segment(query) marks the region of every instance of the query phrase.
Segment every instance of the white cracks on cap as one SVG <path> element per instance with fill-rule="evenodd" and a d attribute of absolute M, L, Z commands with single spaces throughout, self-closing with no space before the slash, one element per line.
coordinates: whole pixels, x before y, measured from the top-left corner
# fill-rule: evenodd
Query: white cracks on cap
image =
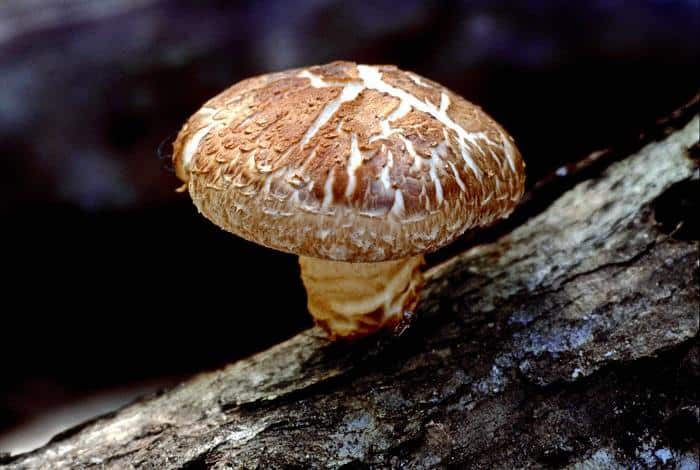
<path fill-rule="evenodd" d="M 387 161 L 382 169 L 380 173 L 380 180 L 385 188 L 386 190 L 390 190 L 392 187 L 390 175 L 390 170 L 392 169 L 394 161 L 393 159 L 393 155 L 390 150 L 387 153 Z"/>
<path fill-rule="evenodd" d="M 473 160 L 470 156 L 463 144 L 458 139 L 459 152 L 463 160 L 469 169 L 472 171 L 479 181 L 481 181 L 481 173 Z M 466 186 L 462 180 L 457 174 L 455 165 L 450 162 L 454 173 L 457 175 L 458 184 L 461 183 L 460 188 L 464 191 L 466 190 Z M 443 129 L 444 142 L 446 142 L 449 147 L 454 150 L 454 149 L 450 144 L 451 140 L 447 129 Z"/>
<path fill-rule="evenodd" d="M 438 177 L 434 158 L 430 158 L 430 168 L 429 173 L 430 177 L 433 182 L 435 188 L 437 204 L 439 206 L 443 203 L 443 191 L 441 183 L 439 177 Z"/>
<path fill-rule="evenodd" d="M 364 88 L 362 85 L 356 82 L 349 82 L 344 87 L 339 96 L 328 103 L 319 114 L 311 126 L 310 126 L 301 140 L 300 145 L 303 146 L 317 133 L 319 129 L 333 117 L 340 107 L 342 103 L 353 101 L 361 92 Z M 312 79 L 312 85 L 314 84 L 314 80 Z M 318 76 L 316 80 L 320 80 Z"/>
<path fill-rule="evenodd" d="M 304 70 L 298 74 L 297 77 L 302 78 L 306 78 L 310 80 L 312 86 L 316 88 L 320 88 L 324 87 L 331 86 L 324 81 L 321 77 L 312 73 L 308 70 Z"/>
<path fill-rule="evenodd" d="M 416 109 L 432 116 L 440 122 L 446 127 L 456 132 L 458 136 L 464 140 L 474 143 L 478 139 L 482 139 L 485 137 L 482 132 L 473 133 L 468 132 L 452 120 L 445 112 L 438 109 L 433 105 L 420 100 L 406 91 L 390 85 L 382 80 L 382 74 L 375 67 L 364 65 L 357 65 L 359 75 L 362 79 L 366 88 L 379 91 L 408 102 L 410 106 Z"/>
<path fill-rule="evenodd" d="M 446 142 L 442 142 L 435 148 L 431 149 L 431 155 L 428 163 L 430 168 L 429 175 L 434 184 L 436 195 L 437 205 L 440 206 L 443 201 L 443 190 L 442 185 L 437 173 L 437 168 L 439 163 L 442 162 L 445 155 L 447 146 Z"/>
<path fill-rule="evenodd" d="M 431 103 L 420 100 L 415 96 L 404 90 L 395 87 L 383 81 L 381 72 L 375 66 L 357 65 L 358 73 L 362 81 L 361 92 L 364 88 L 378 91 L 399 99 L 400 104 L 386 119 L 380 122 L 381 134 L 370 137 L 370 142 L 386 137 L 396 131 L 390 127 L 390 122 L 403 116 L 412 108 L 430 115 L 437 120 L 446 128 L 455 132 L 463 160 L 476 176 L 481 182 L 482 173 L 473 159 L 464 143 L 475 145 L 477 140 L 481 140 L 490 145 L 496 145 L 482 132 L 468 132 L 453 120 L 447 113 L 450 103 L 449 95 L 442 91 L 439 109 Z M 338 86 L 349 87 L 349 82 L 326 82 L 320 77 L 305 69 L 296 76 L 309 79 L 312 86 L 319 88 L 321 87 Z M 409 73 L 408 75 L 414 83 L 427 88 L 434 88 L 414 74 Z M 509 152 L 510 143 L 505 139 L 503 145 L 511 167 L 514 167 L 512 152 L 512 147 Z M 407 139 L 402 138 L 408 152 L 413 156 L 415 152 L 411 143 Z M 420 160 L 416 160 L 416 167 L 421 168 Z"/>
<path fill-rule="evenodd" d="M 510 141 L 508 137 L 502 132 L 500 132 L 501 139 L 503 144 L 505 155 L 512 172 L 515 173 L 514 152 L 513 146 Z"/>
<path fill-rule="evenodd" d="M 264 183 L 262 187 L 262 193 L 268 197 L 282 201 L 288 198 L 289 193 L 285 192 L 282 192 L 278 194 L 272 191 L 272 183 L 281 181 L 287 179 L 290 172 L 286 167 L 282 167 L 273 171 L 267 172 L 265 175 Z"/>
<path fill-rule="evenodd" d="M 345 195 L 349 198 L 354 193 L 356 185 L 356 171 L 361 165 L 363 160 L 362 153 L 360 152 L 357 140 L 357 135 L 353 133 L 351 143 L 351 149 L 349 158 L 346 166 L 348 175 L 348 182 L 346 188 Z"/>
<path fill-rule="evenodd" d="M 466 164 L 472 171 L 481 183 L 482 178 L 482 174 L 479 168 L 471 157 L 468 150 L 465 146 L 464 142 L 462 140 L 458 140 L 458 144 L 460 152 L 462 158 Z"/>
<path fill-rule="evenodd" d="M 459 173 L 455 166 L 451 161 L 447 160 L 448 165 L 450 168 L 458 185 L 463 192 L 466 192 L 466 186 L 459 175 Z"/>
<path fill-rule="evenodd" d="M 428 174 L 435 188 L 438 205 L 444 201 L 443 188 L 438 174 L 440 162 L 447 162 L 458 186 L 465 192 L 467 187 L 454 163 L 444 159 L 446 148 L 452 142 L 456 141 L 462 160 L 479 182 L 482 180 L 482 171 L 472 157 L 469 146 L 477 145 L 477 141 L 485 142 L 488 147 L 498 145 L 483 132 L 469 132 L 459 125 L 447 114 L 451 101 L 448 92 L 441 91 L 439 107 L 428 101 L 423 101 L 405 90 L 391 85 L 383 81 L 381 72 L 374 66 L 358 65 L 357 69 L 361 82 L 353 81 L 327 81 L 308 70 L 301 71 L 297 76 L 308 79 L 312 87 L 344 87 L 339 96 L 327 104 L 304 135 L 300 142 L 302 146 L 309 142 L 322 126 L 330 120 L 344 102 L 352 101 L 365 89 L 373 90 L 399 99 L 399 105 L 385 118 L 379 121 L 381 132 L 369 137 L 369 143 L 396 134 L 403 144 L 407 153 L 413 158 L 413 168 L 420 171 L 425 164 L 429 167 Z M 392 128 L 391 123 L 409 113 L 413 109 L 428 114 L 442 124 L 445 141 L 431 151 L 430 158 L 423 158 L 417 154 L 412 142 L 404 136 L 401 129 Z M 351 196 L 357 184 L 356 171 L 362 163 L 362 156 L 357 143 L 357 136 L 353 134 L 350 154 L 347 165 L 348 183 L 345 193 L 347 197 Z M 515 152 L 509 138 L 500 132 L 502 147 L 511 170 L 515 173 Z M 331 171 L 324 186 L 323 208 L 328 208 L 333 201 L 332 187 L 333 179 Z M 385 188 L 389 189 L 391 184 L 389 171 L 394 157 L 389 152 L 387 165 L 382 169 L 379 178 Z M 391 211 L 398 214 L 404 211 L 403 194 L 397 189 L 394 193 L 394 202 Z M 408 77 L 418 86 L 434 89 L 434 87 L 413 73 L 408 73 Z M 491 157 L 500 162 L 492 149 L 488 148 Z M 452 141 L 449 130 L 455 134 Z"/>
<path fill-rule="evenodd" d="M 448 94 L 442 91 L 441 96 L 440 107 L 439 109 L 441 113 L 446 113 L 447 110 L 450 105 L 450 100 Z"/>
<path fill-rule="evenodd" d="M 203 127 L 195 132 L 188 140 L 184 146 L 182 153 L 182 166 L 186 173 L 189 169 L 189 166 L 193 157 L 197 151 L 202 140 L 216 124 L 220 122 L 211 118 L 212 114 L 217 110 L 208 107 L 200 109 L 199 113 L 205 114 L 209 118 L 209 122 Z"/>
<path fill-rule="evenodd" d="M 382 74 L 375 67 L 364 65 L 357 66 L 359 76 L 363 81 L 366 88 L 376 90 L 382 92 L 406 102 L 412 107 L 420 111 L 430 115 L 436 119 L 445 127 L 455 132 L 457 136 L 461 154 L 466 163 L 473 171 L 479 180 L 481 180 L 481 172 L 474 161 L 471 158 L 463 142 L 468 142 L 473 145 L 479 140 L 490 142 L 483 132 L 468 132 L 455 122 L 447 115 L 446 110 L 449 105 L 449 97 L 445 94 L 441 98 L 441 105 L 439 109 L 433 105 L 420 100 L 404 90 L 391 86 L 382 80 Z"/>
<path fill-rule="evenodd" d="M 418 85 L 425 88 L 434 88 L 433 86 L 428 83 L 424 81 L 418 76 L 412 73 L 408 73 L 409 78 L 417 85 Z"/>
<path fill-rule="evenodd" d="M 402 135 L 399 135 L 399 139 L 403 142 L 406 150 L 413 159 L 413 164 L 419 171 L 422 167 L 422 163 L 421 159 L 416 152 L 414 147 L 411 141 Z"/>
<path fill-rule="evenodd" d="M 404 201 L 401 189 L 397 189 L 394 193 L 394 202 L 390 211 L 392 213 L 399 217 L 402 217 L 404 213 Z"/>
<path fill-rule="evenodd" d="M 412 109 L 409 103 L 405 101 L 401 101 L 398 107 L 387 117 L 386 121 L 390 122 L 403 117 Z"/>
<path fill-rule="evenodd" d="M 379 122 L 381 131 L 381 133 L 372 136 L 367 140 L 371 143 L 379 139 L 383 139 L 387 138 L 394 133 L 401 133 L 402 129 L 395 129 L 391 127 L 391 122 L 401 118 L 407 114 L 411 109 L 411 105 L 404 101 L 400 101 L 399 105 L 384 119 Z"/>

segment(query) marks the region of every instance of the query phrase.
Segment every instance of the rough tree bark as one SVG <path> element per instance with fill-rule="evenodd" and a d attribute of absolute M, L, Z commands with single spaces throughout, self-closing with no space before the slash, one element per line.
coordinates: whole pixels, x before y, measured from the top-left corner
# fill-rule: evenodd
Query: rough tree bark
<path fill-rule="evenodd" d="M 698 195 L 698 117 L 568 190 L 544 210 L 495 242 L 474 247 L 431 269 L 417 321 L 403 336 L 348 344 L 327 344 L 314 329 L 220 371 L 203 374 L 157 396 L 152 396 L 65 433 L 35 452 L 5 459 L 3 468 L 274 468 L 285 467 L 518 468 L 527 467 L 618 468 L 665 466 L 697 469 L 697 457 L 698 313 L 700 306 L 697 227 L 686 206 Z"/>

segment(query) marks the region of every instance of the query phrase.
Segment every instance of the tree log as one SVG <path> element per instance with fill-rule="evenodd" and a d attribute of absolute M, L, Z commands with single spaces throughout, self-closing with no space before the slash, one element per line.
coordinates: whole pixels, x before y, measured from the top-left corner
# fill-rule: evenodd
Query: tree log
<path fill-rule="evenodd" d="M 372 338 L 354 343 L 329 343 L 313 328 L 277 346 L 218 371 L 204 373 L 168 391 L 146 398 L 60 435 L 38 451 L 4 459 L 2 468 L 287 468 L 434 468 L 518 468 L 527 467 L 618 468 L 666 466 L 697 468 L 698 313 L 700 308 L 698 234 L 688 206 L 698 193 L 697 147 L 698 116 L 683 126 L 571 188 L 540 213 L 496 241 L 470 249 L 429 270 L 422 302 L 413 325 L 399 337 Z"/>

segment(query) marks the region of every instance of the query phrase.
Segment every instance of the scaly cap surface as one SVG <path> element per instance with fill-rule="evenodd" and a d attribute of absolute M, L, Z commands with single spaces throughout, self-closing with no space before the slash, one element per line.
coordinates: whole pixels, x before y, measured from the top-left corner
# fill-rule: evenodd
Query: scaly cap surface
<path fill-rule="evenodd" d="M 198 209 L 217 225 L 244 238 L 275 249 L 311 257 L 352 262 L 370 262 L 401 258 L 430 251 L 449 243 L 467 229 L 488 224 L 510 213 L 523 193 L 525 175 L 524 164 L 512 138 L 480 108 L 433 81 L 395 67 L 358 65 L 348 62 L 332 63 L 259 76 L 237 83 L 209 101 L 189 119 L 175 140 L 173 158 L 177 175 L 186 182 L 191 196 Z"/>

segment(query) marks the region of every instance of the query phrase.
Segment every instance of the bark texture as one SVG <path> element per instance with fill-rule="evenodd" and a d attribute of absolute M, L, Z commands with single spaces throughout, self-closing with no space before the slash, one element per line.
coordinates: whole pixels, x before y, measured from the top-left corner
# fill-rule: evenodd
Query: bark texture
<path fill-rule="evenodd" d="M 696 116 L 688 124 L 571 188 L 541 212 L 495 242 L 477 246 L 429 270 L 417 321 L 401 337 L 372 339 L 350 344 L 329 344 L 311 329 L 273 348 L 218 371 L 202 374 L 158 396 L 150 397 L 58 436 L 41 450 L 4 460 L 3 468 L 317 468 L 519 468 L 528 467 L 617 468 L 644 467 L 697 468 L 698 311 L 700 307 L 697 224 L 688 210 L 698 192 L 697 148 L 699 120 Z"/>

